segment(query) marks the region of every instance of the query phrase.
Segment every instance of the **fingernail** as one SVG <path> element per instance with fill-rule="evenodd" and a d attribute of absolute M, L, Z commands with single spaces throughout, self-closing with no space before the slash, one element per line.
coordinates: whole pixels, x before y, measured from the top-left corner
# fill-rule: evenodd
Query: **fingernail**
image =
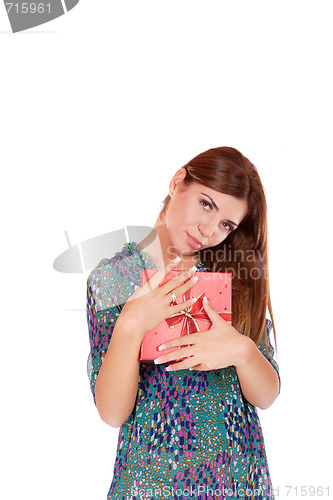
<path fill-rule="evenodd" d="M 170 366 L 167 366 L 166 369 L 166 371 L 171 371 L 174 369 Z"/>
<path fill-rule="evenodd" d="M 177 263 L 182 259 L 178 256 L 179 257 L 177 257 L 170 262 L 177 264 L 175 263 Z"/>
<path fill-rule="evenodd" d="M 189 269 L 190 273 L 194 273 L 197 269 L 197 268 L 198 267 L 194 266 Z"/>
<path fill-rule="evenodd" d="M 160 351 L 165 349 L 167 347 L 163 344 L 159 346 L 158 349 Z"/>
<path fill-rule="evenodd" d="M 208 303 L 208 299 L 205 295 L 203 298 L 203 300 L 207 305 Z"/>
<path fill-rule="evenodd" d="M 159 364 L 163 362 L 163 361 L 161 357 L 159 357 L 155 359 L 154 362 L 155 364 Z"/>

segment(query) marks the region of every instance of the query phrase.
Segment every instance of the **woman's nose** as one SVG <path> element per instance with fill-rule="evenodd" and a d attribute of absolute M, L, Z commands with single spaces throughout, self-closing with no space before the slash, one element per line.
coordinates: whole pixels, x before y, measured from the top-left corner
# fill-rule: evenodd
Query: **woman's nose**
<path fill-rule="evenodd" d="M 212 221 L 212 222 L 208 224 L 209 223 L 201 224 L 199 227 L 200 233 L 206 238 L 211 238 L 214 233 L 217 229 L 218 225 L 218 222 L 214 221 Z"/>

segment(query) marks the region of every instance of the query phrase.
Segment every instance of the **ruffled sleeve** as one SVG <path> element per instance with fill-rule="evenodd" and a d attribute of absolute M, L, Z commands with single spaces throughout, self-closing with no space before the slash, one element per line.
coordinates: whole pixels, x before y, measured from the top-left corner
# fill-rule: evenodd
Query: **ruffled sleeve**
<path fill-rule="evenodd" d="M 264 337 L 260 340 L 257 346 L 258 348 L 261 352 L 272 365 L 276 371 L 278 375 L 279 381 L 279 390 L 278 394 L 280 394 L 281 385 L 281 381 L 280 377 L 279 368 L 278 364 L 274 358 L 275 351 L 272 345 L 270 338 L 270 334 L 272 330 L 272 322 L 268 319 L 266 319 L 266 338 Z M 266 347 L 265 343 L 266 344 L 265 340 L 267 340 L 267 347 Z"/>
<path fill-rule="evenodd" d="M 90 350 L 87 362 L 87 372 L 90 382 L 90 387 L 96 406 L 95 389 L 95 385 L 101 366 L 106 355 L 115 325 L 121 311 L 128 298 L 134 291 L 135 285 L 140 285 L 140 270 L 142 266 L 140 259 L 136 254 L 132 255 L 124 252 L 119 252 L 111 259 L 105 259 L 101 260 L 97 267 L 90 272 L 87 282 L 87 290 L 86 313 L 89 332 Z"/>
<path fill-rule="evenodd" d="M 103 285 L 105 289 L 107 287 L 101 282 L 105 280 L 105 276 L 110 274 L 110 261 L 104 258 L 100 263 L 89 275 L 87 282 L 87 290 L 86 311 L 89 334 L 90 350 L 87 362 L 87 372 L 89 379 L 91 392 L 96 406 L 95 389 L 96 380 L 108 348 L 115 324 L 124 304 L 113 298 L 113 304 L 109 286 L 108 291 L 108 297 L 103 291 Z"/>

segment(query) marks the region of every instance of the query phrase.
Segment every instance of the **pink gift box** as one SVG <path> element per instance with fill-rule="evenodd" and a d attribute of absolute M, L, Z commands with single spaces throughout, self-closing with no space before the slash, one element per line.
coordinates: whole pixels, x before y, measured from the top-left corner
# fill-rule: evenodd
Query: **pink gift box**
<path fill-rule="evenodd" d="M 206 331 L 213 325 L 205 311 L 202 299 L 206 295 L 211 305 L 220 315 L 226 321 L 231 324 L 232 273 L 222 273 L 202 272 L 200 271 L 193 274 L 200 279 L 187 292 L 176 299 L 176 303 L 178 304 L 187 300 L 192 297 L 197 297 L 197 301 L 185 310 L 172 315 L 172 304 L 170 307 L 170 317 L 151 330 L 146 333 L 141 344 L 140 355 L 140 362 L 146 364 L 154 363 L 154 359 L 161 355 L 177 350 L 177 351 L 183 347 L 175 347 L 158 352 L 158 346 L 169 340 L 194 333 L 198 331 Z M 141 286 L 155 274 L 156 270 L 148 269 L 143 269 L 141 275 Z M 170 271 L 165 277 L 159 286 L 161 286 L 174 277 L 181 273 L 181 271 Z M 187 359 L 183 357 L 168 362 L 167 364 L 185 359 Z"/>

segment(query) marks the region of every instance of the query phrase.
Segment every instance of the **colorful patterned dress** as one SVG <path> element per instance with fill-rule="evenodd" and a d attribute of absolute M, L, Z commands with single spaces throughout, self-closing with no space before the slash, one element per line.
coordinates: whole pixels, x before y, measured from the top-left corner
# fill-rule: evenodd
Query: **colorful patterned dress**
<path fill-rule="evenodd" d="M 112 482 L 107 496 L 108 500 L 163 499 L 193 499 L 208 500 L 238 498 L 261 500 L 274 498 L 261 427 L 256 408 L 247 402 L 241 391 L 235 367 L 205 371 L 186 369 L 168 372 L 163 365 L 141 365 L 139 374 L 137 397 L 132 413 L 120 428 Z M 95 382 L 109 344 L 115 322 L 125 302 L 140 282 L 141 268 L 156 269 L 155 263 L 148 254 L 142 251 L 136 241 L 124 245 L 122 250 L 111 259 L 103 259 L 89 275 L 87 282 L 87 317 L 91 350 L 88 358 L 87 369 L 95 405 Z M 274 350 L 269 339 L 272 323 L 266 318 L 269 353 L 265 349 L 262 341 L 258 347 L 279 374 L 279 367 L 273 358 Z M 208 271 L 200 260 L 197 266 L 197 271 Z"/>

